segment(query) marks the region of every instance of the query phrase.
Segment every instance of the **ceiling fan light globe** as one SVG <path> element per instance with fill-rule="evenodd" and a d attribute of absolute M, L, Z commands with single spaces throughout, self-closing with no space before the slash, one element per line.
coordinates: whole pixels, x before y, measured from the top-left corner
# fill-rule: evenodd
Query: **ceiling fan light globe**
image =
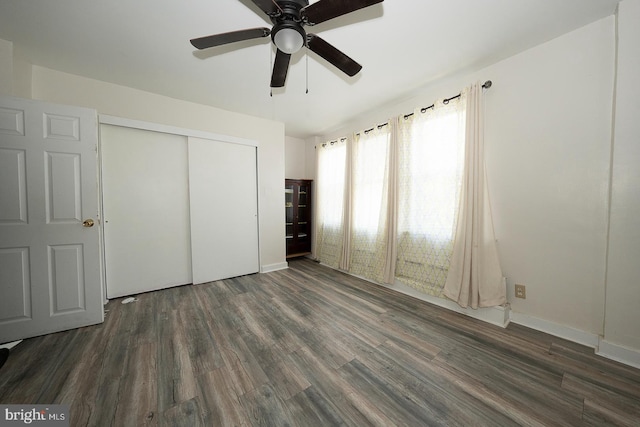
<path fill-rule="evenodd" d="M 301 33 L 295 29 L 291 28 L 282 28 L 274 35 L 273 39 L 276 46 L 279 50 L 283 52 L 288 54 L 292 54 L 300 50 L 304 44 L 304 39 Z"/>

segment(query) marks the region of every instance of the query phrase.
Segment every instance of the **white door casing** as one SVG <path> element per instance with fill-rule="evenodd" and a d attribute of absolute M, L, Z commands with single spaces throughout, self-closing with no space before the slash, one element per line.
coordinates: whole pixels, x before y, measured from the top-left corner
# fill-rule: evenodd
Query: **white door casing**
<path fill-rule="evenodd" d="M 189 180 L 191 223 L 191 244 L 193 280 L 195 284 L 259 272 L 257 184 L 257 155 L 255 146 L 237 144 L 191 137 L 188 142 L 189 158 Z"/>
<path fill-rule="evenodd" d="M 97 164 L 97 115 L 95 110 L 58 105 L 9 97 L 0 97 L 0 343 L 103 322 L 103 296 L 101 278 Z"/>

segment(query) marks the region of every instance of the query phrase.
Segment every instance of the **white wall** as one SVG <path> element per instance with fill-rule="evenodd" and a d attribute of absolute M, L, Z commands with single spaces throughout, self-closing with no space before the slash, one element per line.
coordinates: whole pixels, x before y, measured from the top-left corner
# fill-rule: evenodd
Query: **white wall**
<path fill-rule="evenodd" d="M 260 262 L 263 270 L 285 267 L 284 214 L 284 195 L 282 189 L 284 178 L 284 127 L 282 123 L 254 117 L 175 99 L 125 87 L 60 72 L 33 65 L 31 91 L 34 99 L 79 106 L 94 108 L 98 113 L 238 137 L 259 141 L 258 157 L 260 243 Z"/>
<path fill-rule="evenodd" d="M 492 79 L 494 86 L 486 92 L 486 160 L 496 235 L 502 267 L 508 283 L 508 298 L 514 313 L 585 332 L 594 337 L 603 333 L 608 192 L 614 74 L 615 18 L 611 16 L 473 73 L 449 77 L 419 90 L 412 98 L 370 113 L 353 121 L 346 127 L 321 138 L 327 140 L 386 121 L 389 117 L 410 112 L 416 107 L 430 105 L 435 99 L 453 95 L 472 82 Z M 527 299 L 514 299 L 514 283 L 527 285 Z"/>
<path fill-rule="evenodd" d="M 602 334 L 607 220 L 608 191 L 615 52 L 614 48 L 615 18 L 609 17 L 494 65 L 483 72 L 496 83 L 488 92 L 486 113 L 487 164 L 496 232 L 503 270 L 508 279 L 509 300 L 514 311 L 597 335 Z M 513 298 L 514 283 L 526 284 L 527 300 Z"/>
<path fill-rule="evenodd" d="M 315 144 L 321 139 L 316 137 L 305 140 L 287 136 L 285 140 L 285 172 L 286 178 L 310 179 L 314 179 L 315 175 L 316 160 L 315 153 Z"/>
<path fill-rule="evenodd" d="M 13 43 L 2 39 L 0 39 L 0 95 L 12 95 L 13 71 Z"/>
<path fill-rule="evenodd" d="M 616 100 L 610 224 L 606 295 L 605 341 L 640 351 L 640 95 L 640 50 L 637 45 L 640 40 L 640 0 L 624 0 L 619 4 L 618 25 L 618 51 Z M 640 357 L 636 361 L 640 367 Z"/>
<path fill-rule="evenodd" d="M 312 180 L 316 174 L 316 165 L 317 167 L 316 158 L 316 150 L 315 146 L 319 143 L 320 137 L 315 137 L 310 139 L 305 140 L 306 149 L 305 153 L 306 159 L 307 174 Z"/>
<path fill-rule="evenodd" d="M 30 63 L 22 58 L 20 49 L 14 46 L 13 57 L 13 96 L 31 99 L 32 97 L 31 89 L 32 79 L 32 67 Z"/>
<path fill-rule="evenodd" d="M 306 164 L 305 148 L 305 141 L 302 139 L 286 136 L 285 139 L 285 178 L 290 179 L 308 179 Z"/>

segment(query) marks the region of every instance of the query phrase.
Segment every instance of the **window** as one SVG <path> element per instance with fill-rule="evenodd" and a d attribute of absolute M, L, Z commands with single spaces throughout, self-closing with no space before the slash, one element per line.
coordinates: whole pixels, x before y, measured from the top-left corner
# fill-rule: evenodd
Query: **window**
<path fill-rule="evenodd" d="M 347 150 L 346 139 L 332 143 L 322 144 L 317 147 L 316 214 L 316 256 L 321 262 L 339 269 L 343 246 L 343 236 L 344 198 L 346 171 L 346 158 Z"/>
<path fill-rule="evenodd" d="M 318 152 L 318 221 L 316 254 L 321 261 L 376 281 L 387 282 L 393 281 L 393 275 L 410 286 L 427 293 L 440 296 L 446 280 L 452 252 L 464 166 L 465 126 L 465 111 L 466 99 L 464 95 L 446 104 L 436 102 L 436 107 L 424 110 L 356 134 L 346 143 L 325 144 Z"/>
<path fill-rule="evenodd" d="M 384 130 L 375 129 L 358 134 L 354 143 L 353 165 L 353 188 L 352 192 L 353 208 L 352 228 L 355 233 L 373 237 L 380 233 L 380 229 L 386 225 L 385 217 L 387 198 L 389 135 L 388 129 Z"/>
<path fill-rule="evenodd" d="M 411 117 L 400 119 L 398 182 L 398 234 L 396 276 L 405 283 L 424 292 L 439 296 L 447 277 L 455 233 L 464 164 L 465 120 L 464 103 L 457 101 L 421 112 L 416 111 Z"/>
<path fill-rule="evenodd" d="M 452 241 L 455 230 L 455 221 L 460 192 L 464 161 L 464 112 L 453 109 L 448 109 L 442 113 L 430 114 L 431 110 L 401 125 L 405 130 L 404 137 L 400 138 L 399 185 L 399 232 L 427 238 L 442 243 Z"/>
<path fill-rule="evenodd" d="M 390 125 L 383 125 L 357 134 L 354 139 L 352 159 L 351 188 L 352 211 L 350 227 L 351 231 L 351 238 L 349 250 L 349 271 L 354 273 L 380 282 L 384 280 L 385 263 L 389 245 L 388 214 L 389 186 Z"/>

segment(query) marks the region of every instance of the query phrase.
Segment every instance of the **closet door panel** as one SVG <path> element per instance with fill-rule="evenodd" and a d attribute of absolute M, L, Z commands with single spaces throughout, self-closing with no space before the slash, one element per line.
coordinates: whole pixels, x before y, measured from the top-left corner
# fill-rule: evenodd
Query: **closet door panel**
<path fill-rule="evenodd" d="M 188 142 L 191 233 L 191 247 L 193 283 L 200 283 L 259 272 L 257 200 L 256 147 L 190 137 Z"/>
<path fill-rule="evenodd" d="M 101 137 L 106 281 L 108 298 L 112 298 L 160 289 L 192 282 L 187 159 L 187 137 L 118 126 L 101 125 Z"/>

